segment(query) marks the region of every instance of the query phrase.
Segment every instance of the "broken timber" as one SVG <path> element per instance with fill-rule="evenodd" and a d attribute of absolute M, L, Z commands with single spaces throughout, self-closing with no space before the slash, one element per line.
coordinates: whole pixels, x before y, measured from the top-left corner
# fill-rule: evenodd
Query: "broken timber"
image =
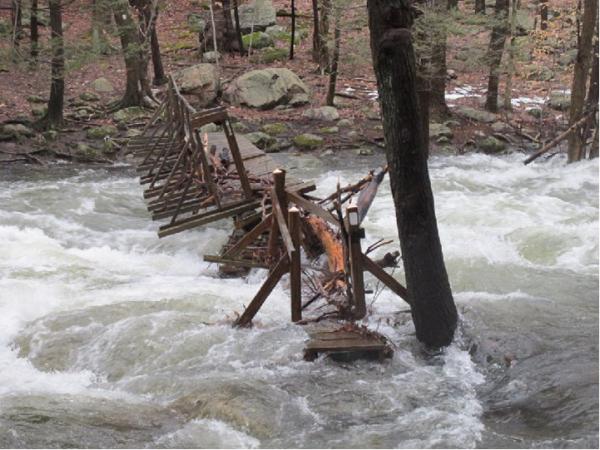
<path fill-rule="evenodd" d="M 153 220 L 168 220 L 159 229 L 159 238 L 227 218 L 233 218 L 236 230 L 220 255 L 204 255 L 205 260 L 229 267 L 246 268 L 257 267 L 270 269 L 269 275 L 234 325 L 244 327 L 249 325 L 282 277 L 288 273 L 291 293 L 290 312 L 292 322 L 303 323 L 303 311 L 318 298 L 336 294 L 343 297 L 343 306 L 338 303 L 341 320 L 361 320 L 367 313 L 363 273 L 368 271 L 409 304 L 406 289 L 364 253 L 360 245 L 365 233 L 360 226 L 383 178 L 386 169 L 338 192 L 317 204 L 305 194 L 316 189 L 313 183 L 300 181 L 289 176 L 268 156 L 244 138 L 236 138 L 226 109 L 220 107 L 197 112 L 180 94 L 175 82 L 171 77 L 165 99 L 139 137 L 131 139 L 128 147 L 139 160 L 137 168 L 147 204 Z M 337 354 L 374 355 L 380 359 L 392 353 L 385 339 L 375 333 L 347 326 L 332 330 L 309 331 L 311 340 L 305 349 L 308 360 L 320 353 Z M 303 285 L 302 247 L 308 256 L 316 257 L 308 239 L 316 239 L 329 260 L 329 279 L 309 301 L 302 303 Z M 223 133 L 201 133 L 200 128 L 210 122 L 222 126 Z M 344 215 L 340 206 L 360 192 L 356 206 L 347 207 Z M 332 200 L 335 205 L 327 210 L 322 203 Z"/>

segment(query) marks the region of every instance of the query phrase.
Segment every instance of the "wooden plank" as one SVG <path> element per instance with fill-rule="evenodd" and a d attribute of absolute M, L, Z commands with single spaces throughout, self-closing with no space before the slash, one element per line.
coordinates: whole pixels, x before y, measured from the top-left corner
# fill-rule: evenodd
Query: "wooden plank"
<path fill-rule="evenodd" d="M 244 164 L 236 139 L 236 138 L 226 113 L 225 114 L 226 119 L 223 125 L 224 131 L 228 141 L 230 153 L 231 153 L 235 163 L 238 174 L 240 177 L 242 187 L 247 199 L 252 198 L 253 194 L 250 185 L 246 171 L 247 169 Z"/>
<path fill-rule="evenodd" d="M 359 212 L 357 206 L 352 205 L 347 208 L 345 223 L 348 236 L 348 254 L 350 266 L 353 299 L 353 308 L 352 313 L 354 318 L 359 320 L 366 316 L 366 306 L 364 288 L 364 280 L 363 278 L 361 242 L 362 233 L 359 227 Z"/>
<path fill-rule="evenodd" d="M 408 293 L 405 287 L 403 286 L 368 257 L 362 253 L 361 259 L 362 257 L 363 267 L 376 277 L 395 293 L 410 305 L 411 305 L 411 301 L 409 299 Z"/>
<path fill-rule="evenodd" d="M 275 187 L 272 190 L 272 202 L 273 210 L 275 213 L 275 217 L 277 220 L 277 225 L 288 254 L 291 259 L 294 250 L 294 246 L 292 238 L 286 222 L 285 217 L 278 199 L 275 192 Z"/>
<path fill-rule="evenodd" d="M 240 267 L 260 268 L 269 269 L 268 264 L 250 260 L 244 259 L 238 259 L 226 258 L 222 256 L 214 255 L 204 255 L 203 257 L 204 261 L 213 263 L 224 264 Z"/>
<path fill-rule="evenodd" d="M 234 324 L 235 327 L 248 326 L 259 310 L 268 296 L 272 291 L 283 275 L 289 268 L 289 260 L 287 255 L 284 255 L 279 261 L 244 312 Z"/>
<path fill-rule="evenodd" d="M 200 215 L 196 215 L 176 222 L 172 224 L 164 225 L 159 228 L 158 236 L 161 238 L 189 229 L 229 217 L 233 215 L 239 214 L 245 211 L 257 208 L 260 204 L 259 200 L 250 201 L 244 200 L 244 201 L 219 210 L 213 211 Z"/>

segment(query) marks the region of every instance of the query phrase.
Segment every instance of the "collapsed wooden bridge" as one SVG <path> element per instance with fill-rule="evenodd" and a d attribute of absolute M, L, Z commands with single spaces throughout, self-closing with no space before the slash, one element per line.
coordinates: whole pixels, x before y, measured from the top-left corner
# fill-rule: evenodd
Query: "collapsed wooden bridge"
<path fill-rule="evenodd" d="M 289 274 L 291 297 L 291 321 L 304 324 L 334 318 L 350 321 L 362 319 L 367 313 L 363 272 L 368 271 L 399 296 L 408 302 L 406 289 L 382 268 L 395 265 L 398 255 L 388 253 L 382 261 L 373 261 L 367 254 L 379 245 L 363 251 L 360 243 L 365 234 L 360 225 L 386 172 L 372 173 L 355 184 L 341 188 L 323 200 L 308 194 L 316 189 L 314 183 L 301 181 L 289 176 L 267 155 L 244 138 L 236 138 L 226 108 L 215 108 L 198 112 L 181 95 L 175 82 L 171 79 L 163 102 L 139 136 L 131 139 L 128 147 L 139 160 L 137 167 L 151 219 L 166 221 L 158 230 L 159 238 L 228 218 L 233 218 L 234 233 L 219 255 L 205 255 L 204 259 L 230 269 L 259 267 L 269 269 L 269 275 L 246 309 L 235 321 L 235 326 L 249 326 L 267 298 L 284 274 Z M 319 353 L 367 353 L 381 358 L 392 354 L 385 338 L 362 328 L 338 325 L 309 330 L 312 338 L 305 351 L 306 359 L 312 359 Z M 307 258 L 313 261 L 323 254 L 327 255 L 327 268 L 319 271 L 320 277 L 311 276 L 301 258 L 303 248 Z M 325 300 L 334 310 L 315 318 L 303 318 L 303 313 L 318 300 Z M 222 133 L 201 133 L 200 128 L 212 122 L 222 127 Z M 356 196 L 358 200 L 343 211 L 341 207 Z"/>

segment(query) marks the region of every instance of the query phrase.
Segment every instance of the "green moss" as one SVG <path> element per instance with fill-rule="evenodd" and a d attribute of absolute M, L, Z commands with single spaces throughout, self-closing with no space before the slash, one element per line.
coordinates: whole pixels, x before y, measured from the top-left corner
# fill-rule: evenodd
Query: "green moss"
<path fill-rule="evenodd" d="M 94 127 L 87 130 L 86 133 L 87 138 L 92 139 L 103 139 L 106 137 L 115 136 L 118 132 L 117 128 L 112 125 L 104 125 L 102 126 Z"/>
<path fill-rule="evenodd" d="M 287 131 L 287 125 L 284 123 L 271 123 L 269 124 L 265 124 L 262 128 L 263 131 L 268 134 L 272 136 L 276 136 L 281 134 Z"/>
<path fill-rule="evenodd" d="M 253 33 L 245 35 L 242 38 L 243 44 L 245 48 L 249 48 L 251 42 L 253 49 L 259 49 L 269 47 L 273 45 L 274 43 L 273 39 L 266 33 L 259 31 Z"/>
<path fill-rule="evenodd" d="M 322 137 L 310 133 L 306 133 L 294 137 L 293 142 L 298 148 L 306 150 L 312 150 L 317 148 L 321 146 L 324 142 Z"/>
<path fill-rule="evenodd" d="M 276 61 L 283 61 L 288 59 L 289 54 L 288 49 L 271 47 L 267 47 L 262 51 L 251 56 L 251 61 L 255 63 L 263 63 L 268 64 L 272 63 Z"/>

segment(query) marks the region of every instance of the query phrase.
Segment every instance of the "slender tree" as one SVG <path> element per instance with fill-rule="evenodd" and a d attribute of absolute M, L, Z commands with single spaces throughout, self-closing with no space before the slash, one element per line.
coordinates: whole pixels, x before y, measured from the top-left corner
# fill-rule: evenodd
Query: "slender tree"
<path fill-rule="evenodd" d="M 321 46 L 323 45 L 321 38 L 319 20 L 319 7 L 318 0 L 312 0 L 313 20 L 313 33 L 312 54 L 312 58 L 314 62 L 319 63 L 320 59 Z"/>
<path fill-rule="evenodd" d="M 418 340 L 429 346 L 440 347 L 451 343 L 457 324 L 457 315 L 444 262 L 436 221 L 433 196 L 428 171 L 421 119 L 421 108 L 417 97 L 415 59 L 410 30 L 413 18 L 409 0 L 367 0 L 373 64 L 376 76 L 384 129 L 386 155 L 389 167 L 391 189 L 394 202 L 408 292 L 412 303 L 412 314 Z"/>
<path fill-rule="evenodd" d="M 149 40 L 154 73 L 154 77 L 153 84 L 158 86 L 166 83 L 167 79 L 164 72 L 156 27 L 159 11 L 159 5 L 157 0 L 130 0 L 130 4 L 138 10 L 141 26 L 141 35 L 140 40 L 144 46 Z"/>
<path fill-rule="evenodd" d="M 448 20 L 447 11 L 451 9 L 451 3 L 447 0 L 443 0 L 435 4 L 434 8 L 434 12 L 436 16 L 435 24 L 430 31 L 432 44 L 431 51 L 431 76 L 429 101 L 429 111 L 436 117 L 442 117 L 449 114 L 449 110 L 445 98 L 447 71 L 446 57 L 447 47 L 447 36 L 446 21 Z"/>
<path fill-rule="evenodd" d="M 126 90 L 121 100 L 114 107 L 121 108 L 132 106 L 139 106 L 150 105 L 153 98 L 147 76 L 148 56 L 147 47 L 140 37 L 139 28 L 131 13 L 128 0 L 112 0 L 112 9 L 119 33 L 126 69 Z"/>
<path fill-rule="evenodd" d="M 30 13 L 30 53 L 32 61 L 32 65 L 35 66 L 36 65 L 39 52 L 38 40 L 39 40 L 38 13 L 38 0 L 31 0 Z"/>
<path fill-rule="evenodd" d="M 490 42 L 487 55 L 489 66 L 488 86 L 485 105 L 485 109 L 492 112 L 498 112 L 498 95 L 500 66 L 509 28 L 508 21 L 509 0 L 496 0 L 495 7 L 495 14 L 494 23 L 490 37 Z"/>
<path fill-rule="evenodd" d="M 329 77 L 329 81 L 328 90 L 326 98 L 326 104 L 330 106 L 334 106 L 335 93 L 338 74 L 339 59 L 340 53 L 341 32 L 340 27 L 340 17 L 341 13 L 340 9 L 337 5 L 334 10 L 334 46 Z"/>
<path fill-rule="evenodd" d="M 540 10 L 540 28 L 541 30 L 545 30 L 547 29 L 548 17 L 548 11 L 547 0 L 539 0 Z"/>
<path fill-rule="evenodd" d="M 48 0 L 51 35 L 51 48 L 52 54 L 51 69 L 52 79 L 47 111 L 37 124 L 43 128 L 57 128 L 61 126 L 63 122 L 64 90 L 64 47 L 62 23 L 62 0 Z"/>
<path fill-rule="evenodd" d="M 508 111 L 512 111 L 512 94 L 513 78 L 516 69 L 515 65 L 516 51 L 516 24 L 518 3 L 517 0 L 512 0 L 511 3 L 510 28 L 510 36 L 507 54 L 508 58 L 507 67 L 506 82 L 504 94 L 504 109 Z"/>
<path fill-rule="evenodd" d="M 597 18 L 598 0 L 584 0 L 584 5 L 582 25 L 578 48 L 577 58 L 575 63 L 573 79 L 571 90 L 571 101 L 569 113 L 569 126 L 579 121 L 584 113 L 586 89 L 586 83 L 588 78 L 592 58 L 592 54 L 594 31 L 597 25 Z M 574 162 L 584 158 L 584 138 L 582 130 L 577 130 L 569 135 L 568 142 L 568 162 Z"/>
<path fill-rule="evenodd" d="M 475 0 L 475 13 L 484 14 L 485 14 L 485 0 Z"/>

